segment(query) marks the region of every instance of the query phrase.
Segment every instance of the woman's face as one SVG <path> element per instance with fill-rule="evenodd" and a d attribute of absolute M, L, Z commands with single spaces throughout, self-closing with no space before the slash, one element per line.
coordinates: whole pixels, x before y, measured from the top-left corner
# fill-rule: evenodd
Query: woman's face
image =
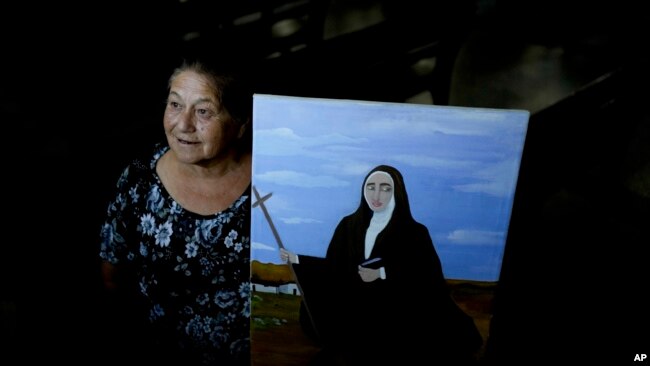
<path fill-rule="evenodd" d="M 370 208 L 375 212 L 379 212 L 385 210 L 393 195 L 393 181 L 390 175 L 385 172 L 379 171 L 371 174 L 365 182 L 364 191 L 364 196 Z"/>
<path fill-rule="evenodd" d="M 205 162 L 223 156 L 243 132 L 241 127 L 234 122 L 229 114 L 219 103 L 216 86 L 205 76 L 189 70 L 180 73 L 172 81 L 164 115 L 164 128 L 169 145 L 180 161 L 192 164 Z"/>

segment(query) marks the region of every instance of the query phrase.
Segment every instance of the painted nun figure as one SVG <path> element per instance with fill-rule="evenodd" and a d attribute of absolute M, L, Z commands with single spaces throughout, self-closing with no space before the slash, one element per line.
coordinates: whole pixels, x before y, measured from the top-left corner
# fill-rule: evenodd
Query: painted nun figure
<path fill-rule="evenodd" d="M 281 258 L 292 265 L 303 289 L 303 302 L 300 315 L 303 329 L 323 346 L 323 351 L 313 360 L 313 364 L 383 364 L 391 356 L 404 361 L 400 364 L 420 363 L 427 359 L 427 364 L 460 365 L 473 364 L 483 341 L 471 317 L 464 313 L 452 299 L 443 274 L 442 267 L 427 228 L 412 217 L 403 177 L 397 169 L 386 165 L 380 165 L 371 170 L 364 180 L 358 209 L 341 220 L 335 230 L 327 250 L 326 259 L 296 254 L 282 250 Z"/>

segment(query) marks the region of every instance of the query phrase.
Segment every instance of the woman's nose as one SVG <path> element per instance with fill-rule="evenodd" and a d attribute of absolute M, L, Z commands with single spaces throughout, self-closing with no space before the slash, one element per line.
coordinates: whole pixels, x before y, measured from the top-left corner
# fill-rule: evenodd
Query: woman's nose
<path fill-rule="evenodd" d="M 193 113 L 191 110 L 184 110 L 179 116 L 179 121 L 178 123 L 183 130 L 185 130 L 192 129 L 194 126 Z"/>

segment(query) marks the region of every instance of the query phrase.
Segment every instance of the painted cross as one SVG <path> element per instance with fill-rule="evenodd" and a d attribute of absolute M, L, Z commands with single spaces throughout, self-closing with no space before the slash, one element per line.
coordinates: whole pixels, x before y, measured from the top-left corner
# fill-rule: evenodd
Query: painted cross
<path fill-rule="evenodd" d="M 269 224 L 276 241 L 279 248 L 283 249 L 285 248 L 276 229 L 276 228 L 264 203 L 267 200 L 271 197 L 272 193 L 269 193 L 263 197 L 260 198 L 260 195 L 255 186 L 253 186 L 253 190 L 255 195 L 256 200 L 252 206 L 254 208 L 258 206 L 260 207 L 266 219 Z"/>
<path fill-rule="evenodd" d="M 276 240 L 277 244 L 280 249 L 285 249 L 281 239 L 278 232 L 264 203 L 267 200 L 271 197 L 272 193 L 269 193 L 263 197 L 261 197 L 254 184 L 252 188 L 254 193 L 256 201 L 253 203 L 252 207 L 254 208 L 259 206 L 261 209 L 269 225 Z M 318 338 L 318 330 L 309 309 L 308 304 L 306 300 L 305 294 L 301 286 L 294 269 L 293 264 L 288 263 L 292 276 L 301 295 L 303 300 L 305 310 L 306 310 L 313 329 Z"/>

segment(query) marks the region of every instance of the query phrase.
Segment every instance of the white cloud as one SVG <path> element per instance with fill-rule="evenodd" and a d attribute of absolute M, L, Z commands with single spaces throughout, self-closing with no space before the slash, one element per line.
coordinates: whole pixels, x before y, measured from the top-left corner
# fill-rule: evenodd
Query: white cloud
<path fill-rule="evenodd" d="M 280 220 L 286 224 L 303 224 L 322 223 L 322 221 L 314 219 L 297 217 L 290 217 L 288 218 L 280 218 Z"/>
<path fill-rule="evenodd" d="M 304 188 L 323 188 L 348 186 L 350 182 L 338 179 L 332 176 L 320 175 L 315 176 L 300 172 L 287 170 L 277 170 L 255 175 L 255 181 L 261 181 L 270 182 L 278 185 L 299 187 Z"/>
<path fill-rule="evenodd" d="M 467 110 L 458 108 L 449 107 L 445 108 L 437 108 L 436 114 L 432 114 L 429 107 L 416 112 L 411 111 L 407 118 L 400 118 L 399 114 L 396 117 L 372 121 L 372 128 L 383 133 L 394 131 L 402 135 L 406 134 L 415 135 L 428 135 L 439 133 L 451 135 L 484 136 L 496 135 L 500 136 L 509 135 L 515 132 L 519 132 L 512 121 L 507 121 L 508 117 L 503 110 L 475 109 Z"/>
<path fill-rule="evenodd" d="M 391 159 L 404 164 L 416 167 L 438 168 L 449 169 L 466 169 L 471 167 L 476 164 L 474 163 L 466 161 L 436 158 L 427 155 L 405 154 L 391 156 Z"/>
<path fill-rule="evenodd" d="M 373 167 L 373 165 L 367 162 L 356 161 L 347 159 L 347 160 L 335 162 L 335 163 L 321 165 L 321 170 L 325 172 L 329 172 L 333 174 L 340 175 L 358 177 L 364 177 Z"/>
<path fill-rule="evenodd" d="M 470 193 L 484 193 L 493 196 L 499 197 L 503 197 L 512 193 L 509 187 L 494 181 L 489 182 L 477 183 L 453 186 L 454 189 L 461 192 Z"/>
<path fill-rule="evenodd" d="M 253 241 L 251 244 L 251 248 L 255 250 L 260 250 L 277 251 L 277 246 L 272 246 L 258 242 Z"/>
<path fill-rule="evenodd" d="M 466 230 L 460 229 L 453 231 L 447 235 L 447 239 L 453 244 L 489 245 L 498 245 L 503 243 L 504 237 L 503 232 L 474 230 Z"/>
<path fill-rule="evenodd" d="M 483 168 L 473 172 L 472 177 L 480 181 L 479 182 L 461 185 L 457 185 L 453 187 L 456 190 L 468 193 L 485 193 L 493 196 L 502 197 L 509 197 L 514 191 L 518 169 L 518 160 L 510 159 L 511 160 L 502 161 L 495 164 L 486 164 Z"/>
<path fill-rule="evenodd" d="M 453 176 L 457 178 L 462 178 L 469 179 L 471 183 L 454 185 L 452 188 L 457 191 L 467 193 L 481 193 L 497 197 L 510 197 L 513 193 L 516 180 L 512 178 L 517 176 L 518 160 L 512 159 L 495 163 L 456 159 L 445 159 L 423 155 L 416 155 L 402 154 L 392 157 L 392 159 L 403 164 L 423 168 L 437 169 L 440 176 Z"/>
<path fill-rule="evenodd" d="M 254 131 L 255 154 L 271 156 L 287 156 L 306 155 L 316 157 L 321 156 L 326 157 L 331 153 L 347 152 L 360 150 L 359 145 L 366 143 L 369 139 L 352 137 L 338 133 L 313 136 L 301 136 L 297 134 L 291 128 L 276 128 L 272 129 L 259 129 Z"/>

